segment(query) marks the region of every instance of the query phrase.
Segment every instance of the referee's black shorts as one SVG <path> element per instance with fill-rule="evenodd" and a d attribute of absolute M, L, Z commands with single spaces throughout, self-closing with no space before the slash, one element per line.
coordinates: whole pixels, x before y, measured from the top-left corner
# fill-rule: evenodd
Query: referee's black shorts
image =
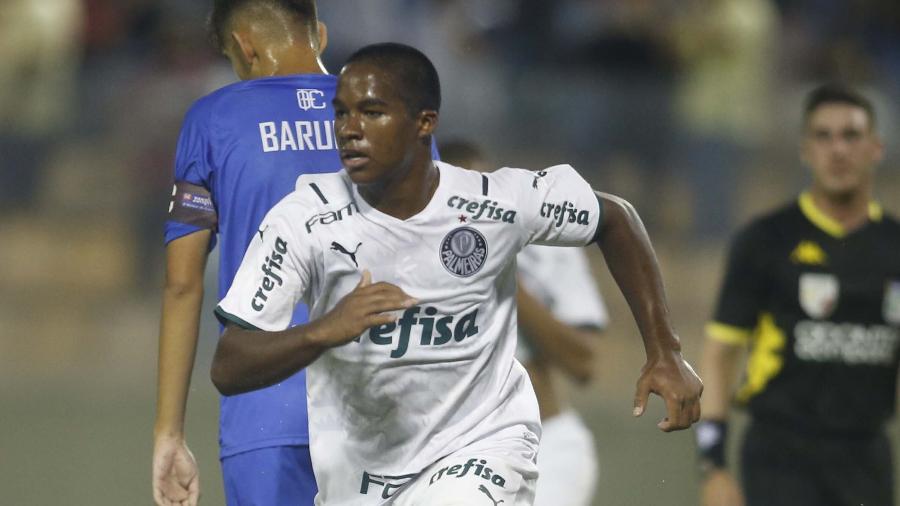
<path fill-rule="evenodd" d="M 893 506 L 893 472 L 890 443 L 886 435 L 882 433 L 852 438 L 829 438 L 805 435 L 779 427 L 754 421 L 747 430 L 741 452 L 742 480 L 747 506 Z"/>

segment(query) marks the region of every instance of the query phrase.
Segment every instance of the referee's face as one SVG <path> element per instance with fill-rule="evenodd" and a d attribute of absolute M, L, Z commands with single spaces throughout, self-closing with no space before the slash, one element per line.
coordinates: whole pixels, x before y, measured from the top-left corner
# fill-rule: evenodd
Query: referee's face
<path fill-rule="evenodd" d="M 812 171 L 813 183 L 817 189 L 829 196 L 837 198 L 848 198 L 861 191 L 870 191 L 873 168 L 882 159 L 883 149 L 880 140 L 872 125 L 865 109 L 851 104 L 839 103 L 824 103 L 811 112 L 807 120 L 805 135 L 802 148 L 802 158 Z"/>

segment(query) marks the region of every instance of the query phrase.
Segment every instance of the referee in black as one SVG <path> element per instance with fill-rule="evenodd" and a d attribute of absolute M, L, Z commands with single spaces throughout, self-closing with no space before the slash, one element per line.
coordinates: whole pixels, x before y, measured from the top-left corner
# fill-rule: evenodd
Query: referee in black
<path fill-rule="evenodd" d="M 875 168 L 884 156 L 872 103 L 854 90 L 838 85 L 824 85 L 812 91 L 806 98 L 801 152 L 804 164 L 810 169 L 812 183 L 796 200 L 750 223 L 734 237 L 713 321 L 709 325 L 701 364 L 705 387 L 702 410 L 704 419 L 696 430 L 702 472 L 701 503 L 707 506 L 893 506 L 893 468 L 885 424 L 895 411 L 900 333 L 900 222 L 885 213 L 873 199 Z M 741 487 L 727 470 L 724 447 L 731 400 L 747 407 L 751 420 L 741 447 Z M 743 350 L 749 350 L 744 369 Z"/>

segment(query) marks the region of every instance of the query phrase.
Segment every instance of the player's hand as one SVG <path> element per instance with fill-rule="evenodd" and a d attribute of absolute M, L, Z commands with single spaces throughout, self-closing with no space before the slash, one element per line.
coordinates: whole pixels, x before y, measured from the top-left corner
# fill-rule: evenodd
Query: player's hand
<path fill-rule="evenodd" d="M 397 286 L 386 282 L 371 283 L 371 272 L 364 270 L 359 284 L 336 304 L 331 310 L 316 321 L 315 333 L 318 337 L 317 342 L 329 347 L 342 345 L 358 337 L 369 328 L 394 322 L 398 317 L 392 312 L 405 309 L 415 305 L 418 301 L 407 294 Z"/>
<path fill-rule="evenodd" d="M 198 468 L 194 457 L 182 438 L 160 436 L 155 439 L 152 469 L 152 483 L 154 500 L 157 506 L 196 506 L 199 500 L 200 488 Z"/>
<path fill-rule="evenodd" d="M 645 409 L 651 391 L 665 400 L 667 416 L 656 425 L 664 432 L 686 429 L 699 420 L 701 414 L 700 399 L 703 389 L 703 384 L 688 362 L 683 359 L 680 351 L 669 351 L 649 359 L 643 368 L 641 376 L 638 381 L 634 405 L 634 416 L 641 416 Z"/>
<path fill-rule="evenodd" d="M 737 482 L 731 474 L 726 469 L 713 469 L 708 472 L 702 481 L 701 486 L 701 506 L 744 506 L 745 502 L 739 486 Z"/>

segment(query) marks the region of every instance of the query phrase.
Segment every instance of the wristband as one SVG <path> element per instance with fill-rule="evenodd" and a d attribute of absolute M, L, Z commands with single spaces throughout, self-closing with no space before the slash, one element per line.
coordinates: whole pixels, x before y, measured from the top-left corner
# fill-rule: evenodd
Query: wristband
<path fill-rule="evenodd" d="M 726 421 L 714 420 L 702 420 L 696 426 L 695 432 L 698 455 L 702 468 L 706 470 L 713 468 L 726 468 L 725 447 L 728 426 Z"/>

